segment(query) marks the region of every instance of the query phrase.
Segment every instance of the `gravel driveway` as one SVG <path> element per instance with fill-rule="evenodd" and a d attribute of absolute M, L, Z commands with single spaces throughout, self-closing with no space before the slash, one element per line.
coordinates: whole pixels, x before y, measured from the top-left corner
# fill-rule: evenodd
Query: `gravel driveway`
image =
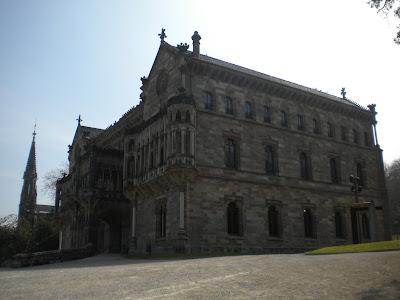
<path fill-rule="evenodd" d="M 18 269 L 0 269 L 0 299 L 174 299 L 306 299 L 400 299 L 400 250 L 391 252 L 329 255 L 323 256 L 306 256 L 302 254 L 270 255 L 252 255 L 180 260 L 144 260 L 128 259 L 115 255 L 103 255 L 75 261 Z"/>

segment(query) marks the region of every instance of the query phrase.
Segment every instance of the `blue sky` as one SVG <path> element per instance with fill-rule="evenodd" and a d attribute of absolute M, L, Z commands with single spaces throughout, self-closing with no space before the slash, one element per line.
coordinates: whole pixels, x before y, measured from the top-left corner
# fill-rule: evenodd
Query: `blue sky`
<path fill-rule="evenodd" d="M 37 120 L 38 203 L 52 202 L 41 190 L 43 175 L 67 160 L 67 146 L 72 140 L 78 114 L 82 115 L 84 125 L 105 128 L 116 120 L 139 100 L 140 76 L 148 75 L 159 45 L 158 34 L 162 27 L 166 28 L 167 42 L 175 45 L 181 42 L 191 43 L 192 32 L 197 29 L 201 36 L 201 52 L 205 54 L 336 95 L 340 95 L 341 86 L 346 86 L 350 98 L 365 106 L 370 103 L 377 103 L 379 137 L 387 162 L 400 157 L 400 144 L 397 133 L 398 89 L 398 73 L 400 69 L 400 47 L 392 42 L 396 26 L 392 19 L 380 16 L 363 1 L 291 1 L 121 1 L 0 0 L 0 143 L 0 216 L 17 212 L 23 174 L 32 137 L 33 123 Z"/>

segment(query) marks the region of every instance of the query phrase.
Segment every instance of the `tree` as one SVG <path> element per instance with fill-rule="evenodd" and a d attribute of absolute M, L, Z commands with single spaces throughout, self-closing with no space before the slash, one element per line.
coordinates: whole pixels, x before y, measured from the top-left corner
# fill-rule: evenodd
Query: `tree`
<path fill-rule="evenodd" d="M 46 173 L 43 177 L 43 181 L 42 190 L 48 194 L 51 199 L 55 198 L 56 185 L 57 181 L 63 177 L 67 174 L 68 174 L 68 165 L 67 163 L 63 163 L 58 167 Z"/>
<path fill-rule="evenodd" d="M 400 18 L 400 0 L 369 0 L 369 2 L 368 2 L 372 8 L 378 9 L 378 13 L 383 13 L 387 16 L 390 11 L 393 11 L 394 15 L 396 18 Z M 394 39 L 395 43 L 400 45 L 400 24 L 398 27 L 399 30 L 396 35 Z"/>
<path fill-rule="evenodd" d="M 10 258 L 14 255 L 18 253 L 24 252 L 28 250 L 32 236 L 31 226 L 26 222 L 22 222 L 18 227 L 18 217 L 14 214 L 6 216 L 0 218 L 0 264 L 5 260 Z"/>
<path fill-rule="evenodd" d="M 391 205 L 391 209 L 393 229 L 394 233 L 400 234 L 400 159 L 396 159 L 390 164 L 386 166 L 385 170 L 386 176 L 386 181 L 388 193 L 389 200 Z"/>

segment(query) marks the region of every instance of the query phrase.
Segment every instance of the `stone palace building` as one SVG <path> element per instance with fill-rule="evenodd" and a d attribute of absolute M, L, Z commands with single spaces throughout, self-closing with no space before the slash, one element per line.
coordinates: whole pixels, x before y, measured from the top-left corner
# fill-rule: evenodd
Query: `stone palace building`
<path fill-rule="evenodd" d="M 200 49 L 200 35 L 196 32 L 192 35 L 193 49 L 189 52 L 187 43 L 174 46 L 166 43 L 164 29 L 160 35 L 161 43 L 149 75 L 141 78 L 142 84 L 139 104 L 128 111 L 115 123 L 105 130 L 81 125 L 80 118 L 69 152 L 69 173 L 57 182 L 56 209 L 63 225 L 61 235 L 63 248 L 76 248 L 91 243 L 98 252 L 160 253 L 165 252 L 247 252 L 260 253 L 383 240 L 391 237 L 382 156 L 376 133 L 375 104 L 367 109 L 346 98 L 344 89 L 340 98 L 201 54 Z M 351 174 L 354 182 L 348 181 Z"/>

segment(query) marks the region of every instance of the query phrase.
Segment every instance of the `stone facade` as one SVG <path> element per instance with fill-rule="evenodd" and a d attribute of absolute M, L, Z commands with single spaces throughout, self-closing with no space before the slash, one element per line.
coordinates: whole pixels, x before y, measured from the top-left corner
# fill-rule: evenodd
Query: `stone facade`
<path fill-rule="evenodd" d="M 79 247 L 91 241 L 98 251 L 119 251 L 137 253 L 227 251 L 244 252 L 264 252 L 273 249 L 298 249 L 328 245 L 380 240 L 390 237 L 387 200 L 382 164 L 382 153 L 376 139 L 375 105 L 366 109 L 344 97 L 340 98 L 260 73 L 200 54 L 200 37 L 196 31 L 192 38 L 194 52 L 187 51 L 187 45 L 170 46 L 163 39 L 149 76 L 142 78 L 141 103 L 129 111 L 116 123 L 104 130 L 79 125 L 69 152 L 70 172 L 58 182 L 56 204 L 57 210 L 64 223 L 62 248 Z M 351 190 L 350 175 L 357 176 L 363 190 L 355 195 Z"/>

